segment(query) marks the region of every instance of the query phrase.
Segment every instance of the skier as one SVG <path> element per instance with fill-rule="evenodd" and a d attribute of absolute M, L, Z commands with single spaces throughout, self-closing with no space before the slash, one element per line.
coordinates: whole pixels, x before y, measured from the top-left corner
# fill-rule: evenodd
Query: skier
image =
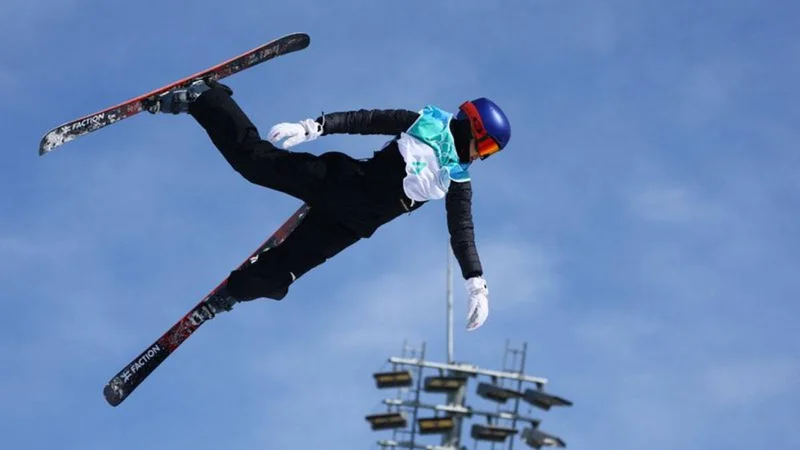
<path fill-rule="evenodd" d="M 451 246 L 460 267 L 467 293 L 467 330 L 474 330 L 484 323 L 488 315 L 488 289 L 475 243 L 471 209 L 472 193 L 468 168 L 477 158 L 484 159 L 503 149 L 510 139 L 510 124 L 505 114 L 496 104 L 485 98 L 464 102 L 455 116 L 435 106 L 426 106 L 419 112 L 398 109 L 360 110 L 330 113 L 293 123 L 280 123 L 272 127 L 266 139 L 262 139 L 257 128 L 233 99 L 230 87 L 210 79 L 197 81 L 188 87 L 164 93 L 147 110 L 152 113 L 189 114 L 197 121 L 229 164 L 249 182 L 297 197 L 311 207 L 307 216 L 282 244 L 260 255 L 256 262 L 243 269 L 232 271 L 217 301 L 219 307 L 229 310 L 235 302 L 264 298 L 282 300 L 297 279 L 363 238 L 368 238 L 381 226 L 403 214 L 416 210 L 428 201 L 444 198 Z M 295 145 L 332 134 L 385 135 L 394 136 L 369 159 L 356 159 L 340 152 L 330 151 L 318 155 L 287 150 Z M 285 138 L 281 149 L 276 145 Z"/>

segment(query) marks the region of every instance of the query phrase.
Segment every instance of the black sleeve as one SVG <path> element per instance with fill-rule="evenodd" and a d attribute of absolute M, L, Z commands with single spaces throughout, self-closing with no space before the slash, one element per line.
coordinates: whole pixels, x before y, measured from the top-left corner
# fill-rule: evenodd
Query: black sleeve
<path fill-rule="evenodd" d="M 451 244 L 454 254 L 460 266 L 463 278 L 466 279 L 483 274 L 481 263 L 474 240 L 474 226 L 471 212 L 472 202 L 472 191 L 470 182 L 451 182 L 445 201 L 447 213 L 447 221 Z"/>
<path fill-rule="evenodd" d="M 324 114 L 315 120 L 323 126 L 323 135 L 338 134 L 383 135 L 397 135 L 409 128 L 419 116 L 417 112 L 401 109 L 362 109 L 354 111 L 338 112 Z"/>

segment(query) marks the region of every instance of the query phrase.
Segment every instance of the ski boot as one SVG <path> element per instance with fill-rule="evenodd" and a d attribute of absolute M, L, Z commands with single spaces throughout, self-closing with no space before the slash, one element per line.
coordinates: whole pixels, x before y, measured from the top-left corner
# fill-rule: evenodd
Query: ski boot
<path fill-rule="evenodd" d="M 225 286 L 223 286 L 215 293 L 207 299 L 206 303 L 212 307 L 215 313 L 223 311 L 231 311 L 233 307 L 239 300 L 232 296 L 227 290 Z"/>
<path fill-rule="evenodd" d="M 189 105 L 204 92 L 214 87 L 215 82 L 200 79 L 195 81 L 186 88 L 178 88 L 164 93 L 153 99 L 149 99 L 143 103 L 144 109 L 152 114 L 163 113 L 179 114 L 188 112 Z"/>

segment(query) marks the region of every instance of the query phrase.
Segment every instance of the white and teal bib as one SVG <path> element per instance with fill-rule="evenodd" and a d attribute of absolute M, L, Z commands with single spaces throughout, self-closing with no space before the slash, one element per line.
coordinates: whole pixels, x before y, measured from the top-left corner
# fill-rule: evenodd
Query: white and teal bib
<path fill-rule="evenodd" d="M 406 132 L 402 133 L 398 142 L 399 150 L 406 164 L 406 176 L 403 181 L 403 187 L 407 197 L 415 201 L 424 201 L 440 199 L 446 195 L 451 181 L 460 182 L 469 181 L 468 164 L 460 163 L 455 147 L 454 139 L 449 128 L 453 115 L 434 106 L 426 106 L 420 113 L 419 117 Z"/>

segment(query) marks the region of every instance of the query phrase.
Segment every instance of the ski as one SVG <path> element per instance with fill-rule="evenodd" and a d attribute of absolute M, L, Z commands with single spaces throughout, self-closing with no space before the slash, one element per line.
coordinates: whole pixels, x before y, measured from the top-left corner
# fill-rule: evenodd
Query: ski
<path fill-rule="evenodd" d="M 224 287 L 228 279 L 227 277 L 155 342 L 130 362 L 109 381 L 103 391 L 106 401 L 112 406 L 117 406 L 121 403 L 162 363 L 203 324 L 212 319 L 219 312 L 209 300 Z M 305 203 L 291 216 L 244 261 L 237 268 L 242 268 L 255 262 L 260 254 L 281 244 L 292 231 L 300 224 L 311 208 Z"/>
<path fill-rule="evenodd" d="M 52 129 L 44 135 L 40 142 L 39 149 L 39 156 L 49 153 L 58 147 L 79 137 L 93 132 L 112 124 L 131 117 L 145 110 L 145 106 L 152 101 L 159 95 L 170 90 L 189 86 L 193 82 L 201 78 L 217 80 L 224 78 L 279 56 L 305 49 L 310 43 L 310 35 L 303 33 L 292 33 L 271 41 L 221 63 L 157 89 L 95 113 L 70 121 Z"/>

